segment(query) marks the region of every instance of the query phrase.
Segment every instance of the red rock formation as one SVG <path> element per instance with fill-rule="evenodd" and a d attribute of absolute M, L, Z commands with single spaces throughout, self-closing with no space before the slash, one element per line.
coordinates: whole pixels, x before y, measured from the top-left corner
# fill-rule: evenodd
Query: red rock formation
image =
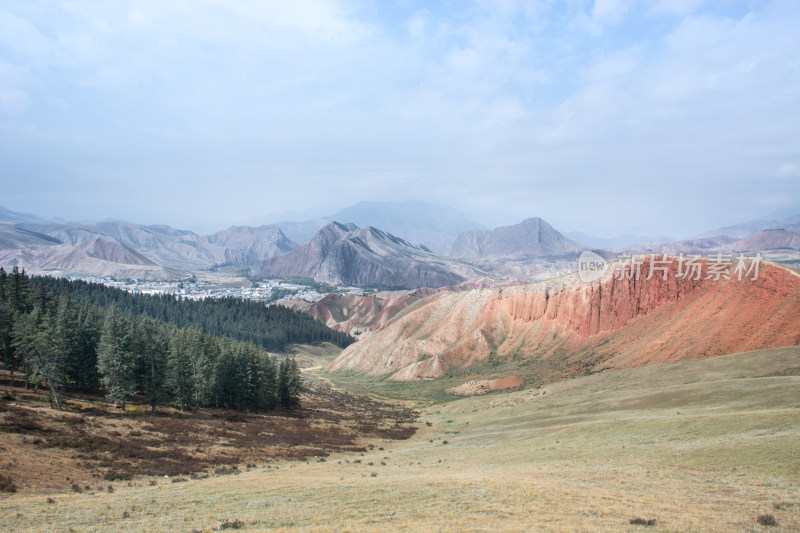
<path fill-rule="evenodd" d="M 437 289 L 431 288 L 421 288 L 412 290 L 390 291 L 382 291 L 369 296 L 329 294 L 316 302 L 310 302 L 300 299 L 294 299 L 281 304 L 287 307 L 303 312 L 334 329 L 352 334 L 359 333 L 370 333 L 381 329 L 412 304 L 439 291 L 447 291 L 454 292 L 492 286 L 491 280 L 480 279 L 461 284 L 457 286 Z M 512 282 L 504 286 L 520 285 L 520 282 Z"/>
<path fill-rule="evenodd" d="M 467 366 L 494 353 L 499 357 L 532 359 L 539 378 L 545 380 L 605 369 L 652 364 L 767 348 L 800 344 L 800 277 L 779 266 L 764 263 L 756 279 L 738 279 L 731 269 L 731 279 L 681 279 L 676 258 L 666 265 L 666 281 L 661 270 L 650 271 L 648 260 L 643 261 L 638 279 L 610 275 L 591 284 L 583 284 L 575 274 L 527 286 L 472 290 L 460 293 L 439 292 L 411 308 L 375 335 L 349 347 L 328 367 L 335 371 L 349 370 L 377 376 L 390 374 L 392 379 L 407 380 L 443 377 L 451 368 Z M 709 262 L 703 261 L 702 278 L 706 278 Z"/>
<path fill-rule="evenodd" d="M 372 332 L 382 328 L 396 316 L 410 305 L 436 292 L 436 289 L 422 288 L 411 291 L 399 291 L 383 292 L 368 296 L 329 294 L 320 300 L 312 303 L 299 299 L 291 300 L 283 305 L 305 313 L 334 329 L 352 334 Z"/>

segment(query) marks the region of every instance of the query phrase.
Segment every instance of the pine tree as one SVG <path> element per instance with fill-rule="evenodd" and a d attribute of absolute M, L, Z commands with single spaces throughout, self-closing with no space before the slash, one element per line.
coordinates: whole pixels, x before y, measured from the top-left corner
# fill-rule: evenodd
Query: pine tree
<path fill-rule="evenodd" d="M 192 373 L 192 359 L 190 355 L 186 330 L 179 330 L 172 328 L 170 336 L 167 369 L 167 387 L 174 400 L 175 405 L 183 412 L 190 406 L 195 396 L 194 380 Z"/>
<path fill-rule="evenodd" d="M 237 358 L 234 354 L 230 345 L 222 348 L 215 365 L 214 376 L 214 389 L 217 400 L 217 404 L 229 409 L 241 408 L 241 374 Z"/>
<path fill-rule="evenodd" d="M 99 311 L 94 304 L 83 304 L 78 311 L 78 325 L 76 333 L 76 352 L 72 360 L 72 364 L 70 368 L 71 377 L 77 385 L 96 391 L 99 387 L 99 378 L 97 368 L 97 353 L 103 320 Z"/>
<path fill-rule="evenodd" d="M 143 370 L 141 376 L 141 389 L 147 396 L 152 413 L 156 413 L 156 408 L 163 394 L 166 370 L 168 346 L 163 337 L 162 332 L 156 323 L 150 319 L 146 319 L 139 325 L 136 351 L 142 364 Z"/>
<path fill-rule="evenodd" d="M 300 402 L 300 394 L 301 384 L 299 368 L 295 360 L 287 357 L 281 361 L 278 376 L 278 399 L 281 406 L 285 408 L 293 408 L 299 406 Z"/>
<path fill-rule="evenodd" d="M 15 370 L 18 365 L 18 354 L 13 344 L 13 337 L 12 333 L 14 324 L 16 320 L 16 314 L 10 307 L 5 300 L 0 299 L 0 357 L 5 364 L 9 367 L 10 371 L 12 388 L 14 386 L 15 376 Z"/>
<path fill-rule="evenodd" d="M 15 348 L 23 355 L 28 374 L 35 383 L 45 382 L 50 390 L 50 398 L 51 408 L 54 401 L 57 408 L 62 410 L 56 389 L 56 384 L 63 381 L 64 371 L 64 354 L 59 348 L 59 343 L 55 334 L 55 320 L 53 316 L 44 316 L 41 310 L 37 305 L 32 312 L 19 317 L 14 325 L 13 335 Z"/>
<path fill-rule="evenodd" d="M 133 358 L 129 352 L 129 325 L 123 316 L 116 307 L 112 306 L 106 315 L 100 338 L 97 355 L 98 359 L 97 366 L 103 383 L 107 389 L 107 398 L 114 402 L 115 408 L 120 402 L 124 412 L 127 398 L 134 394 Z"/>
<path fill-rule="evenodd" d="M 11 273 L 7 278 L 7 292 L 8 303 L 11 309 L 18 313 L 24 313 L 30 311 L 31 307 L 28 300 L 29 290 L 29 280 L 24 270 L 20 271 L 18 267 L 14 266 Z"/>
<path fill-rule="evenodd" d="M 257 408 L 267 410 L 271 410 L 275 408 L 277 404 L 277 369 L 273 358 L 263 352 L 259 356 L 258 375 L 257 400 Z"/>
<path fill-rule="evenodd" d="M 193 395 L 193 409 L 195 413 L 201 405 L 206 405 L 211 402 L 214 385 L 215 362 L 219 351 L 218 342 L 203 333 L 199 327 L 191 327 L 186 330 L 188 342 L 190 361 L 189 369 L 192 381 Z"/>

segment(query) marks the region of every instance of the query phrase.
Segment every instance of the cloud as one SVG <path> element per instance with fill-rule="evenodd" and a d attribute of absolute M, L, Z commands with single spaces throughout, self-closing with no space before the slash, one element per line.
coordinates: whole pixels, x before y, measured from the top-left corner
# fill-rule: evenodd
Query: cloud
<path fill-rule="evenodd" d="M 779 166 L 775 173 L 776 176 L 781 178 L 792 177 L 800 176 L 800 165 L 792 163 L 787 163 Z"/>
<path fill-rule="evenodd" d="M 6 11 L 0 11 L 0 44 L 22 54 L 27 57 L 35 57 L 49 52 L 51 44 L 49 40 L 42 35 L 35 25 L 23 18 Z"/>
<path fill-rule="evenodd" d="M 764 175 L 796 176 L 776 169 L 799 159 L 800 71 L 798 64 L 800 10 L 792 3 L 762 2 L 731 7 L 688 0 L 640 3 L 615 1 L 551 3 L 478 1 L 459 4 L 367 3 L 345 0 L 306 2 L 120 1 L 69 0 L 39 10 L 27 2 L 9 2 L 0 13 L 0 154 L 8 170 L 30 187 L 58 191 L 67 177 L 114 176 L 176 191 L 201 183 L 191 200 L 217 205 L 218 216 L 259 215 L 269 210 L 309 207 L 310 195 L 291 193 L 298 187 L 319 192 L 325 205 L 350 203 L 365 194 L 430 198 L 514 217 L 561 212 L 574 201 L 586 206 L 608 195 L 609 183 L 620 185 L 619 209 L 660 201 L 645 215 L 661 210 L 668 224 L 670 205 L 682 205 L 691 189 L 700 208 L 712 194 L 727 209 L 756 209 L 760 194 L 798 194 L 792 179 L 774 180 L 776 190 L 763 191 Z M 98 202 L 89 191 L 75 199 L 87 210 L 107 209 L 97 217 L 113 216 L 118 204 Z M 126 190 L 126 203 L 149 202 L 146 191 Z M 249 193 L 210 194 L 215 181 Z M 113 186 L 102 190 L 114 202 Z"/>
<path fill-rule="evenodd" d="M 30 98 L 28 94 L 20 89 L 20 85 L 25 76 L 24 69 L 20 68 L 0 59 L 0 112 L 9 115 L 15 115 L 21 113 L 27 109 Z"/>

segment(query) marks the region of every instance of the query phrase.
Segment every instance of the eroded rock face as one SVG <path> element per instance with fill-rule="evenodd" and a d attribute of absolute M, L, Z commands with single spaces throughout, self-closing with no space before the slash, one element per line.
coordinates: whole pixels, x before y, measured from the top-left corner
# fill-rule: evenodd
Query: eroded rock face
<path fill-rule="evenodd" d="M 441 378 L 453 368 L 467 366 L 494 353 L 501 358 L 523 358 L 532 360 L 533 369 L 543 381 L 600 370 L 706 357 L 758 349 L 800 344 L 800 277 L 784 268 L 764 263 L 756 280 L 697 280 L 676 278 L 677 260 L 669 264 L 666 281 L 661 270 L 649 277 L 649 264 L 643 262 L 639 279 L 617 279 L 611 274 L 591 284 L 582 284 L 575 274 L 535 284 L 497 289 L 480 289 L 457 293 L 441 292 L 428 297 L 373 336 L 349 347 L 329 366 L 330 370 L 360 372 L 375 376 L 384 375 L 400 380 Z"/>
<path fill-rule="evenodd" d="M 368 296 L 329 294 L 317 302 L 309 302 L 297 299 L 285 303 L 284 305 L 304 313 L 334 329 L 352 334 L 369 334 L 382 328 L 401 312 L 414 303 L 436 292 L 436 289 L 422 288 L 411 291 L 402 291 L 382 292 Z"/>

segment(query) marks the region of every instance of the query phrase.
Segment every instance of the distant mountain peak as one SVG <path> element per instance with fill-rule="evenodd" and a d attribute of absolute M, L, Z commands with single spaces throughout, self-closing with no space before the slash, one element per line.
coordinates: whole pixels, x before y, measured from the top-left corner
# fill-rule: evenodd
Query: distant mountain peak
<path fill-rule="evenodd" d="M 462 233 L 455 241 L 449 255 L 466 260 L 518 260 L 569 256 L 587 248 L 567 238 L 557 231 L 540 217 L 530 217 L 515 225 L 499 227 L 492 230 L 474 230 Z"/>
<path fill-rule="evenodd" d="M 270 225 L 282 228 L 288 237 L 298 242 L 309 242 L 319 230 L 335 220 L 343 224 L 352 223 L 359 227 L 373 226 L 411 243 L 424 245 L 426 249 L 445 254 L 455 239 L 461 232 L 471 229 L 483 229 L 482 225 L 472 220 L 453 208 L 419 201 L 363 201 L 327 216 L 302 222 L 290 221 L 278 222 Z"/>
<path fill-rule="evenodd" d="M 359 227 L 352 223 L 331 222 L 319 231 L 307 244 L 280 256 L 265 261 L 258 270 L 258 275 L 267 278 L 296 277 L 309 277 L 316 280 L 340 284 L 403 287 L 438 287 L 457 284 L 482 274 L 477 269 L 454 260 L 435 255 L 424 247 L 411 244 L 405 240 L 373 226 Z"/>

